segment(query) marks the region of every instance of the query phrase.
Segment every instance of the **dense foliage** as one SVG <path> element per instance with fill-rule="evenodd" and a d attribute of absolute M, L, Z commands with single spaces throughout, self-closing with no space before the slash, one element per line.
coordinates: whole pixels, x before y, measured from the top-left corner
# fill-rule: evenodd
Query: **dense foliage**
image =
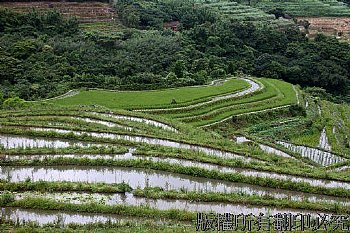
<path fill-rule="evenodd" d="M 122 0 L 117 2 L 116 7 L 120 13 L 121 21 L 130 28 L 121 30 L 121 36 L 116 38 L 80 31 L 77 21 L 63 19 L 58 13 L 52 12 L 43 15 L 37 13 L 21 14 L 5 11 L 0 11 L 0 86 L 5 98 L 16 96 L 26 99 L 34 99 L 50 97 L 63 93 L 70 89 L 85 87 L 91 88 L 126 89 L 134 90 L 203 84 L 210 80 L 241 72 L 255 75 L 282 79 L 303 86 L 318 86 L 333 94 L 345 96 L 349 94 L 350 86 L 350 45 L 325 36 L 319 36 L 314 40 L 309 40 L 294 27 L 282 31 L 269 28 L 263 28 L 219 18 L 208 10 L 186 1 L 171 1 L 161 2 L 153 0 L 144 1 Z M 179 20 L 178 33 L 163 28 L 163 23 Z"/>

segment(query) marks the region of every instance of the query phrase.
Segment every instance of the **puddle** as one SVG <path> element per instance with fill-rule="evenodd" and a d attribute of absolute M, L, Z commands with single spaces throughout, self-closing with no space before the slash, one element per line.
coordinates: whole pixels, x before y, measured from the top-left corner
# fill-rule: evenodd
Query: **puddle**
<path fill-rule="evenodd" d="M 106 113 L 100 113 L 94 112 L 93 114 L 105 117 L 117 119 L 122 120 L 133 121 L 142 123 L 154 126 L 159 127 L 165 130 L 167 130 L 178 133 L 178 130 L 166 124 L 156 121 L 139 117 L 129 116 L 122 115 L 118 115 L 113 113 L 108 114 Z"/>
<path fill-rule="evenodd" d="M 330 146 L 328 138 L 326 132 L 326 128 L 322 128 L 324 129 L 322 130 L 319 142 L 319 148 L 329 151 L 331 151 L 331 146 Z"/>
<path fill-rule="evenodd" d="M 132 188 L 161 187 L 165 190 L 174 190 L 206 192 L 237 193 L 244 193 L 252 195 L 269 196 L 277 198 L 284 198 L 297 201 L 303 200 L 316 201 L 341 202 L 349 205 L 349 200 L 345 198 L 334 197 L 272 188 L 267 188 L 259 186 L 240 183 L 236 183 L 210 179 L 199 177 L 195 177 L 179 174 L 174 174 L 167 172 L 132 168 L 112 167 L 108 168 L 104 167 L 94 167 L 82 166 L 76 167 L 72 166 L 58 167 L 16 167 L 2 166 L 0 169 L 0 178 L 12 182 L 17 182 L 24 181 L 29 178 L 32 181 L 63 181 L 74 182 L 103 183 L 113 184 L 125 182 L 129 184 Z"/>
<path fill-rule="evenodd" d="M 144 143 L 152 145 L 158 145 L 175 148 L 184 149 L 203 152 L 208 155 L 216 156 L 226 158 L 231 158 L 240 159 L 246 162 L 256 161 L 263 162 L 256 159 L 251 158 L 243 156 L 229 152 L 221 151 L 217 149 L 214 149 L 201 146 L 182 143 L 164 139 L 151 138 L 142 136 L 137 136 L 123 135 L 108 133 L 84 132 L 80 131 L 76 131 L 61 129 L 47 128 L 29 127 L 28 129 L 36 131 L 46 131 L 44 132 L 50 131 L 67 134 L 72 133 L 75 135 L 81 135 L 85 134 L 89 136 L 100 138 L 115 139 L 130 141 L 138 143 Z"/>
<path fill-rule="evenodd" d="M 37 193 L 20 193 L 15 195 L 17 199 L 22 199 L 28 197 L 32 197 L 34 198 L 43 196 L 49 199 L 61 202 L 77 204 L 81 204 L 98 203 L 106 205 L 144 206 L 146 206 L 161 210 L 166 210 L 175 209 L 193 212 L 204 212 L 227 213 L 232 213 L 237 214 L 244 213 L 246 214 L 251 213 L 255 215 L 259 215 L 259 213 L 269 214 L 288 213 L 296 214 L 301 213 L 305 214 L 307 213 L 316 215 L 317 213 L 314 211 L 303 210 L 271 208 L 267 207 L 243 205 L 242 204 L 210 202 L 197 202 L 186 200 L 162 199 L 153 199 L 135 196 L 131 193 L 120 194 L 76 193 L 78 192 L 60 193 Z"/>
<path fill-rule="evenodd" d="M 250 169 L 235 168 L 206 163 L 199 162 L 182 159 L 172 158 L 151 157 L 145 156 L 138 156 L 133 155 L 134 150 L 132 147 L 127 153 L 123 154 L 110 155 L 106 154 L 98 154 L 94 155 L 90 154 L 75 154 L 53 155 L 5 155 L 5 159 L 9 160 L 30 159 L 44 160 L 47 158 L 76 158 L 99 159 L 124 160 L 140 159 L 145 160 L 149 160 L 155 162 L 161 162 L 180 165 L 187 167 L 197 167 L 209 170 L 217 170 L 221 172 L 228 173 L 238 173 L 247 176 L 270 178 L 284 180 L 289 180 L 295 182 L 305 182 L 313 186 L 320 186 L 328 188 L 332 188 L 341 187 L 346 189 L 350 189 L 350 183 L 343 182 L 311 178 L 300 177 L 286 174 L 282 174 L 270 172 L 267 172 Z"/>
<path fill-rule="evenodd" d="M 94 144 L 88 143 L 78 142 L 74 142 L 66 140 L 46 139 L 42 139 L 29 137 L 25 136 L 9 135 L 0 135 L 0 146 L 4 147 L 5 149 L 22 148 L 38 148 L 42 147 L 49 148 L 64 148 L 72 146 L 88 147 Z"/>
<path fill-rule="evenodd" d="M 283 146 L 296 153 L 298 153 L 303 157 L 309 158 L 311 160 L 315 162 L 324 166 L 328 166 L 337 163 L 345 161 L 346 160 L 342 158 L 329 152 L 323 151 L 319 149 L 307 147 L 305 146 L 294 145 L 290 143 L 279 141 L 277 143 Z"/>
<path fill-rule="evenodd" d="M 274 154 L 282 157 L 291 158 L 295 159 L 295 158 L 286 153 L 282 151 L 267 145 L 262 144 L 255 142 L 256 143 L 259 145 L 260 149 L 269 154 Z M 252 141 L 243 136 L 237 136 L 236 138 L 236 142 L 239 144 L 247 142 L 251 142 Z"/>

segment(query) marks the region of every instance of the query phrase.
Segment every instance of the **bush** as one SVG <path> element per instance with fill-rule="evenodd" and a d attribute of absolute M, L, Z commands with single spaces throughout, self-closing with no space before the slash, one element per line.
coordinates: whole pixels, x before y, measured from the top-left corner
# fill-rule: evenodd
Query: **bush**
<path fill-rule="evenodd" d="M 11 193 L 7 191 L 6 191 L 0 195 L 0 206 L 3 206 L 8 204 L 9 203 L 13 202 L 15 199 L 14 194 Z"/>
<path fill-rule="evenodd" d="M 23 107 L 25 105 L 25 101 L 22 99 L 18 97 L 13 97 L 15 98 L 10 98 L 6 99 L 3 103 L 3 108 L 8 109 L 14 109 Z"/>

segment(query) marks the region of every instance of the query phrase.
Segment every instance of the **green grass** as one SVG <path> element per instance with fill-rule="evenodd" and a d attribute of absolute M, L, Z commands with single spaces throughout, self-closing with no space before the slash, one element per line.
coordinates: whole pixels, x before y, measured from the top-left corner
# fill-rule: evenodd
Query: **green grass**
<path fill-rule="evenodd" d="M 292 85 L 283 81 L 272 79 L 261 79 L 262 82 L 268 87 L 266 91 L 256 95 L 236 101 L 230 102 L 230 105 L 212 111 L 212 108 L 202 111 L 207 113 L 191 118 L 181 119 L 195 126 L 201 126 L 212 123 L 222 120 L 231 116 L 269 109 L 273 108 L 287 105 L 296 104 L 297 102 L 296 94 L 294 90 Z M 197 115 L 199 111 L 195 111 L 192 115 Z M 191 115 L 190 111 L 187 115 Z"/>
<path fill-rule="evenodd" d="M 181 88 L 150 91 L 116 91 L 96 90 L 82 91 L 77 95 L 62 99 L 49 101 L 62 105 L 100 105 L 112 109 L 148 108 L 161 107 L 174 107 L 177 105 L 171 104 L 173 97 L 178 104 L 189 103 L 200 100 L 200 101 L 204 101 L 210 97 L 235 92 L 249 87 L 249 84 L 243 80 L 231 79 L 222 85 L 216 86 L 183 87 Z"/>

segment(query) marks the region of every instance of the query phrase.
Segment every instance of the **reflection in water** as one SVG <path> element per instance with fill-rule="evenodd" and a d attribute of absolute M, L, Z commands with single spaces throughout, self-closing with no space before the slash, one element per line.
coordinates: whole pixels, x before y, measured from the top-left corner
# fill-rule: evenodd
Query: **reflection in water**
<path fill-rule="evenodd" d="M 28 177 L 31 181 L 37 181 L 41 180 L 48 181 L 59 181 L 82 182 L 94 183 L 101 182 L 112 184 L 125 182 L 129 184 L 132 188 L 161 187 L 167 190 L 179 190 L 198 191 L 211 192 L 234 193 L 242 193 L 271 196 L 278 198 L 285 198 L 298 201 L 302 200 L 317 201 L 325 201 L 348 202 L 347 198 L 340 198 L 292 191 L 272 188 L 267 188 L 259 186 L 240 183 L 236 183 L 178 174 L 172 174 L 168 172 L 140 169 L 115 167 L 111 168 L 101 167 L 81 167 L 77 168 L 68 166 L 66 167 L 3 167 L 0 167 L 0 179 L 4 179 L 13 182 L 25 181 Z"/>
<path fill-rule="evenodd" d="M 322 128 L 324 129 L 322 130 L 319 142 L 319 147 L 322 149 L 329 151 L 331 151 L 331 146 L 330 146 L 328 138 L 326 132 L 326 128 Z"/>
<path fill-rule="evenodd" d="M 89 213 L 79 213 L 63 211 L 55 211 L 35 209 L 26 209 L 6 207 L 7 208 L 1 208 L 1 213 L 2 219 L 11 220 L 17 223 L 21 224 L 31 222 L 35 222 L 40 225 L 51 224 L 65 225 L 70 224 L 80 224 L 105 223 L 118 223 L 124 220 L 134 220 L 136 219 L 126 218 L 128 217 L 109 214 Z"/>
<path fill-rule="evenodd" d="M 42 139 L 29 137 L 25 136 L 7 135 L 0 135 L 0 146 L 4 147 L 5 149 L 22 148 L 38 148 L 42 147 L 53 148 L 64 148 L 72 146 L 78 146 L 83 147 L 83 146 L 87 147 L 93 145 L 90 143 L 78 142 L 74 142 L 66 140 L 46 139 Z"/>
<path fill-rule="evenodd" d="M 278 173 L 261 171 L 250 169 L 236 168 L 211 164 L 182 159 L 172 158 L 153 157 L 145 156 L 133 155 L 135 148 L 129 148 L 128 152 L 124 154 L 117 154 L 113 155 L 105 154 L 74 154 L 52 155 L 6 155 L 4 159 L 9 160 L 31 159 L 44 160 L 50 158 L 76 158 L 99 159 L 122 160 L 135 160 L 133 159 L 149 160 L 155 162 L 162 162 L 166 163 L 175 164 L 187 167 L 196 167 L 203 168 L 209 170 L 215 170 L 226 173 L 238 173 L 247 176 L 253 176 L 258 177 L 271 178 L 283 180 L 289 180 L 293 182 L 305 182 L 311 185 L 316 186 L 320 186 L 324 187 L 329 188 L 341 187 L 346 189 L 350 189 L 350 183 L 338 181 L 326 180 L 314 178 L 308 178 Z"/>
<path fill-rule="evenodd" d="M 175 148 L 192 150 L 195 151 L 199 151 L 204 153 L 210 155 L 227 158 L 234 158 L 241 159 L 248 162 L 253 161 L 259 161 L 256 159 L 254 159 L 229 152 L 219 150 L 196 145 L 187 144 L 169 140 L 163 139 L 152 138 L 143 136 L 136 136 L 124 135 L 109 133 L 104 133 L 88 132 L 68 130 L 62 129 L 44 128 L 34 127 L 30 127 L 29 130 L 40 131 L 51 131 L 59 133 L 72 133 L 75 135 L 83 135 L 83 134 L 94 137 L 99 138 L 116 139 L 116 140 L 120 139 L 140 143 L 144 143 L 152 145 L 158 145 Z"/>
<path fill-rule="evenodd" d="M 329 152 L 323 151 L 319 149 L 307 147 L 305 146 L 294 145 L 290 143 L 279 141 L 278 144 L 282 145 L 292 151 L 298 153 L 303 157 L 305 157 L 311 159 L 311 160 L 324 166 L 328 166 L 332 164 L 345 161 L 346 160 L 342 158 Z"/>
<path fill-rule="evenodd" d="M 27 198 L 41 198 L 44 194 L 45 198 L 61 202 L 76 204 L 82 204 L 97 203 L 105 205 L 115 205 L 138 206 L 146 206 L 161 210 L 168 210 L 173 209 L 184 210 L 192 212 L 205 212 L 228 213 L 233 213 L 237 214 L 244 213 L 252 213 L 256 215 L 260 213 L 281 213 L 285 212 L 297 214 L 298 213 L 304 213 L 307 211 L 287 209 L 252 206 L 247 206 L 239 204 L 231 203 L 206 202 L 170 199 L 153 199 L 135 196 L 131 193 L 117 194 L 82 193 L 73 192 L 65 193 L 38 193 L 29 192 L 25 193 L 19 193 L 15 195 L 17 200 Z"/>

